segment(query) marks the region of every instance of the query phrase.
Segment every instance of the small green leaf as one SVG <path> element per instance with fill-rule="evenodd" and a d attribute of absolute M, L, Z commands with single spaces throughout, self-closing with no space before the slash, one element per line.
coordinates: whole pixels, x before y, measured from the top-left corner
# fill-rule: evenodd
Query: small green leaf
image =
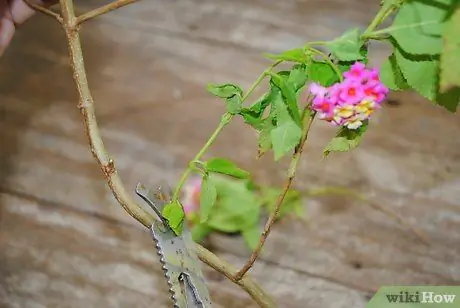
<path fill-rule="evenodd" d="M 239 114 L 242 108 L 242 100 L 241 96 L 237 95 L 236 95 L 226 99 L 226 108 L 229 114 Z"/>
<path fill-rule="evenodd" d="M 209 84 L 207 88 L 209 92 L 220 98 L 230 98 L 236 95 L 242 96 L 243 92 L 241 88 L 235 85 L 231 84 Z"/>
<path fill-rule="evenodd" d="M 258 101 L 248 108 L 242 108 L 240 113 L 242 116 L 245 122 L 253 127 L 258 130 L 262 129 L 263 124 L 265 119 L 262 119 L 263 114 L 267 107 L 270 105 L 273 98 L 272 91 L 262 96 Z"/>
<path fill-rule="evenodd" d="M 286 154 L 293 151 L 295 147 L 299 144 L 302 134 L 301 128 L 295 123 L 291 120 L 288 120 L 275 128 L 271 130 L 270 134 L 274 152 L 274 157 L 277 162 L 281 158 Z"/>
<path fill-rule="evenodd" d="M 261 234 L 261 230 L 257 224 L 256 225 L 250 226 L 250 227 L 243 230 L 242 231 L 242 235 L 251 250 L 255 250 L 259 243 L 260 238 Z"/>
<path fill-rule="evenodd" d="M 441 36 L 445 25 L 444 21 L 455 0 L 432 0 L 428 1 L 406 1 L 399 10 L 394 20 L 393 25 L 384 31 L 391 35 L 397 42 L 405 52 L 416 55 L 425 54 L 434 55 L 440 53 L 442 48 L 442 41 Z"/>
<path fill-rule="evenodd" d="M 360 30 L 356 28 L 347 31 L 341 36 L 332 41 L 327 45 L 333 55 L 339 60 L 345 61 L 349 61 L 360 60 L 364 58 L 361 49 L 364 43 L 360 37 Z"/>
<path fill-rule="evenodd" d="M 289 75 L 287 79 L 287 83 L 291 85 L 294 89 L 295 92 L 297 92 L 304 86 L 308 79 L 307 73 L 307 69 L 305 65 L 295 65 L 291 70 Z"/>
<path fill-rule="evenodd" d="M 260 157 L 267 152 L 272 148 L 271 133 L 275 126 L 273 124 L 272 117 L 267 118 L 269 119 L 265 119 L 263 124 L 259 132 L 258 145 L 258 157 Z"/>
<path fill-rule="evenodd" d="M 316 61 L 313 61 L 308 67 L 308 75 L 311 81 L 321 84 L 323 86 L 328 87 L 337 82 L 339 79 L 336 73 L 332 67 L 328 63 Z"/>
<path fill-rule="evenodd" d="M 205 166 L 206 170 L 210 172 L 214 172 L 229 175 L 237 178 L 244 179 L 249 178 L 250 174 L 246 171 L 238 167 L 233 163 L 225 159 L 221 158 L 214 158 L 205 162 Z"/>
<path fill-rule="evenodd" d="M 294 122 L 300 125 L 301 122 L 299 109 L 297 104 L 297 100 L 295 88 L 290 84 L 286 82 L 284 78 L 277 74 L 272 74 L 271 79 L 274 85 L 279 88 L 286 102 L 286 104 Z"/>
<path fill-rule="evenodd" d="M 299 217 L 303 216 L 303 209 L 301 195 L 299 191 L 289 189 L 282 203 L 278 214 L 276 217 L 277 219 L 282 218 L 289 214 L 293 213 Z M 279 188 L 265 187 L 260 191 L 262 203 L 269 211 L 271 214 L 275 210 L 275 206 L 278 198 L 281 193 L 281 189 Z"/>
<path fill-rule="evenodd" d="M 181 204 L 177 201 L 176 201 L 165 205 L 165 206 L 162 211 L 162 215 L 168 220 L 168 223 L 171 229 L 178 235 L 182 234 L 185 215 L 182 208 Z"/>
<path fill-rule="evenodd" d="M 368 121 L 365 121 L 361 127 L 355 130 L 345 128 L 341 128 L 337 136 L 332 139 L 329 143 L 324 150 L 324 157 L 326 157 L 332 152 L 346 152 L 350 151 L 358 146 L 362 139 L 364 134 L 368 127 Z"/>
<path fill-rule="evenodd" d="M 381 71 L 380 76 L 383 83 L 390 89 L 395 91 L 408 89 L 409 87 L 397 63 L 396 58 L 393 53 L 381 66 Z"/>
<path fill-rule="evenodd" d="M 439 60 L 433 56 L 417 56 L 405 53 L 401 49 L 397 48 L 394 51 L 395 57 L 400 69 L 408 84 L 412 88 L 431 101 L 435 102 L 436 100 L 438 85 L 438 74 Z"/>
<path fill-rule="evenodd" d="M 294 49 L 286 51 L 280 54 L 265 54 L 266 57 L 270 59 L 276 60 L 280 60 L 294 62 L 303 63 L 307 63 L 311 57 L 311 55 L 305 52 L 306 51 L 302 48 L 296 48 L 298 49 Z"/>
<path fill-rule="evenodd" d="M 219 85 L 209 84 L 207 90 L 218 97 L 225 99 L 226 103 L 227 111 L 231 114 L 239 114 L 242 109 L 242 98 L 243 92 L 240 87 L 232 84 L 227 84 Z"/>
<path fill-rule="evenodd" d="M 258 223 L 260 210 L 260 203 L 256 198 L 254 194 L 247 186 L 247 182 L 243 180 L 237 180 L 226 177 L 219 176 L 216 174 L 211 174 L 210 176 L 217 189 L 218 200 L 215 205 L 212 212 L 209 217 L 207 224 L 210 227 L 216 230 L 229 233 L 234 232 L 238 232 L 243 230 Z"/>
<path fill-rule="evenodd" d="M 215 204 L 217 197 L 217 193 L 215 185 L 208 175 L 203 177 L 200 192 L 200 222 L 203 223 L 207 221 L 212 209 Z"/>
<path fill-rule="evenodd" d="M 339 60 L 336 65 L 342 73 L 349 70 L 351 67 L 356 61 L 356 60 L 351 61 Z M 362 59 L 358 61 L 366 65 L 368 64 L 368 48 L 365 43 L 360 49 L 360 54 L 362 55 Z"/>
<path fill-rule="evenodd" d="M 270 131 L 270 137 L 274 152 L 275 161 L 279 159 L 289 152 L 293 151 L 300 141 L 302 135 L 302 131 L 300 127 L 293 121 L 282 100 L 278 99 L 272 103 L 272 107 L 276 118 L 276 127 Z"/>

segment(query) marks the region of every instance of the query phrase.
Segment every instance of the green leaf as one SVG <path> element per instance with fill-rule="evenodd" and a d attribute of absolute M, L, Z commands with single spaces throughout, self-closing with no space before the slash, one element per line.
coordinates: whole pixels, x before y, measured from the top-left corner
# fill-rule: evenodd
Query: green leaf
<path fill-rule="evenodd" d="M 332 139 L 329 143 L 324 150 L 324 157 L 326 157 L 332 152 L 346 152 L 350 151 L 358 146 L 362 139 L 364 134 L 368 127 L 368 121 L 365 121 L 361 127 L 355 130 L 351 130 L 346 128 L 341 128 L 337 136 Z"/>
<path fill-rule="evenodd" d="M 300 127 L 293 121 L 282 100 L 277 98 L 272 104 L 272 108 L 276 118 L 276 127 L 270 131 L 270 138 L 273 148 L 274 152 L 275 160 L 278 160 L 282 157 L 287 153 L 293 151 L 300 141 L 302 135 L 302 131 Z"/>
<path fill-rule="evenodd" d="M 258 131 L 259 135 L 258 143 L 259 147 L 258 154 L 259 157 L 271 149 L 272 147 L 270 136 L 270 132 L 274 127 L 275 117 L 271 107 L 268 116 L 263 118 L 265 110 L 270 106 L 275 99 L 280 99 L 282 100 L 280 92 L 277 87 L 273 86 L 270 90 L 271 91 L 265 94 L 265 95 L 249 108 L 244 108 L 241 113 L 246 123 L 252 126 Z"/>
<path fill-rule="evenodd" d="M 217 198 L 217 193 L 215 185 L 208 175 L 203 177 L 200 192 L 200 222 L 203 223 L 207 221 L 215 203 Z"/>
<path fill-rule="evenodd" d="M 273 148 L 274 152 L 274 157 L 277 162 L 281 158 L 286 154 L 293 151 L 295 147 L 299 144 L 302 135 L 302 131 L 298 125 L 291 120 L 290 120 L 281 124 L 275 128 L 271 130 L 270 134 Z"/>
<path fill-rule="evenodd" d="M 289 189 L 282 203 L 278 214 L 276 217 L 277 219 L 282 218 L 289 214 L 293 213 L 299 217 L 303 216 L 303 211 L 302 200 L 300 192 L 295 190 Z M 269 187 L 265 187 L 260 191 L 261 197 L 261 202 L 269 211 L 271 214 L 275 210 L 275 206 L 278 198 L 281 192 L 280 188 Z"/>
<path fill-rule="evenodd" d="M 289 61 L 291 62 L 306 63 L 310 60 L 311 56 L 310 54 L 306 53 L 304 49 L 302 48 L 297 48 L 295 49 L 289 50 L 284 52 L 280 54 L 265 54 L 266 57 L 270 59 L 277 60 Z"/>
<path fill-rule="evenodd" d="M 236 95 L 226 99 L 226 107 L 227 111 L 231 114 L 239 114 L 242 108 L 242 100 L 241 96 L 237 95 Z"/>
<path fill-rule="evenodd" d="M 210 227 L 203 223 L 204 224 L 197 224 L 192 227 L 191 230 L 192 239 L 196 242 L 199 242 L 209 235 L 213 230 Z"/>
<path fill-rule="evenodd" d="M 306 65 L 295 65 L 291 70 L 289 75 L 287 79 L 287 83 L 290 84 L 294 88 L 294 92 L 298 92 L 305 84 L 308 80 L 307 69 Z"/>
<path fill-rule="evenodd" d="M 436 100 L 437 103 L 449 111 L 455 113 L 457 108 L 460 103 L 460 87 L 454 87 L 449 90 L 442 93 L 438 93 Z"/>
<path fill-rule="evenodd" d="M 342 73 L 349 70 L 351 67 L 356 61 L 356 60 L 351 61 L 339 60 L 336 65 Z M 362 59 L 358 61 L 366 65 L 368 64 L 368 48 L 365 43 L 360 49 L 360 53 L 362 57 Z"/>
<path fill-rule="evenodd" d="M 301 122 L 299 109 L 297 104 L 297 100 L 296 91 L 292 84 L 287 83 L 284 78 L 277 74 L 271 74 L 271 80 L 275 86 L 279 88 L 286 102 L 286 104 L 294 122 L 300 125 Z"/>
<path fill-rule="evenodd" d="M 237 178 L 244 179 L 249 178 L 250 174 L 246 171 L 238 167 L 233 163 L 225 159 L 221 158 L 214 158 L 209 160 L 204 164 L 207 171 L 212 172 L 220 173 L 232 176 Z"/>
<path fill-rule="evenodd" d="M 251 250 L 255 250 L 258 246 L 261 234 L 261 230 L 257 224 L 255 225 L 245 229 L 242 231 L 242 235 Z"/>
<path fill-rule="evenodd" d="M 216 230 L 229 233 L 234 232 L 238 232 L 248 228 L 258 223 L 260 211 L 260 203 L 256 198 L 253 192 L 248 189 L 246 181 L 240 180 L 236 180 L 212 174 L 211 176 L 217 190 L 218 199 L 211 213 L 207 222 L 208 226 Z"/>
<path fill-rule="evenodd" d="M 208 91 L 218 97 L 223 98 L 230 98 L 236 95 L 242 96 L 243 92 L 241 88 L 235 85 L 231 84 L 209 84 L 207 88 Z"/>
<path fill-rule="evenodd" d="M 380 75 L 382 82 L 390 89 L 395 91 L 408 89 L 409 87 L 396 61 L 396 57 L 393 53 L 382 65 Z"/>
<path fill-rule="evenodd" d="M 412 1 L 406 1 L 399 10 L 391 27 L 387 28 L 384 32 L 390 34 L 398 43 L 405 52 L 413 54 L 428 54 L 432 55 L 439 54 L 442 49 L 442 41 L 441 36 L 445 25 L 444 20 L 449 11 L 454 0 L 435 0 L 425 1 L 416 0 Z"/>
<path fill-rule="evenodd" d="M 258 130 L 262 129 L 264 123 L 264 119 L 262 119 L 265 110 L 271 103 L 273 99 L 273 95 L 272 91 L 267 93 L 258 100 L 258 101 L 248 108 L 242 108 L 240 114 L 242 115 L 245 122 L 253 127 Z"/>
<path fill-rule="evenodd" d="M 455 112 L 458 104 L 460 103 L 460 37 L 459 33 L 460 25 L 460 2 L 456 7 L 456 8 L 451 17 L 447 23 L 443 36 L 444 43 L 440 63 L 441 72 L 440 75 L 440 96 L 438 96 L 438 102 L 451 111 Z M 453 95 L 451 102 L 447 99 L 449 95 Z"/>
<path fill-rule="evenodd" d="M 168 223 L 171 228 L 178 236 L 182 233 L 185 215 L 182 208 L 181 204 L 177 201 L 166 204 L 162 211 L 162 215 L 168 220 Z"/>
<path fill-rule="evenodd" d="M 394 51 L 395 57 L 401 71 L 406 80 L 408 85 L 422 95 L 432 101 L 436 101 L 438 85 L 438 72 L 439 62 L 434 56 L 416 56 L 405 53 L 397 47 Z"/>
<path fill-rule="evenodd" d="M 332 41 L 328 43 L 328 47 L 333 55 L 339 60 L 345 61 L 349 61 L 360 60 L 364 58 L 361 51 L 361 47 L 363 46 L 363 42 L 360 37 L 360 31 L 358 28 L 354 28 L 347 31 L 341 36 Z"/>
<path fill-rule="evenodd" d="M 273 124 L 272 117 L 269 117 L 269 118 L 265 120 L 259 132 L 258 145 L 258 157 L 260 157 L 267 152 L 272 148 L 271 133 L 271 132 L 275 127 Z"/>
<path fill-rule="evenodd" d="M 328 63 L 316 61 L 313 61 L 308 67 L 308 73 L 309 79 L 313 82 L 319 83 L 323 86 L 328 87 L 339 81 L 339 79 L 336 73 L 332 67 Z"/>
<path fill-rule="evenodd" d="M 239 114 L 242 109 L 242 98 L 243 92 L 241 88 L 235 85 L 231 84 L 225 84 L 219 85 L 209 84 L 207 90 L 218 97 L 225 99 L 226 103 L 226 107 L 227 111 L 231 114 Z"/>

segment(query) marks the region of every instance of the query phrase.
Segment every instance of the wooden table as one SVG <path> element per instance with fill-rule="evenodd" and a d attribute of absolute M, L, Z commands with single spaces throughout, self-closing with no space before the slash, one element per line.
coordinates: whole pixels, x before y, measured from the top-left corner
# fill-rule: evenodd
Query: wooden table
<path fill-rule="evenodd" d="M 108 190 L 88 149 L 83 131 L 63 33 L 54 20 L 39 15 L 21 28 L 0 64 L 0 306 L 9 308 L 68 307 L 170 307 L 161 269 L 148 233 L 119 207 Z M 322 149 L 335 131 L 323 123 L 315 123 L 295 186 L 299 189 L 334 185 L 350 188 L 368 196 L 378 205 L 395 211 L 430 236 L 430 245 L 425 245 L 404 226 L 378 211 L 353 199 L 336 196 L 305 199 L 306 221 L 285 221 L 277 225 L 268 241 L 263 255 L 251 273 L 276 299 L 282 308 L 362 307 L 379 286 L 391 284 L 460 285 L 460 159 L 459 116 L 450 114 L 412 93 L 400 93 L 390 96 L 393 102 L 376 115 L 361 147 L 352 153 L 333 155 L 325 161 L 321 159 Z M 350 26 L 364 27 L 378 7 L 378 1 L 306 0 L 269 1 L 265 0 L 205 0 L 149 1 L 145 0 L 83 25 L 82 35 L 88 73 L 104 138 L 126 184 L 133 189 L 138 181 L 153 185 L 161 180 L 176 181 L 186 165 L 216 126 L 224 106 L 204 90 L 208 82 L 236 82 L 247 88 L 268 63 L 260 54 L 296 47 L 309 40 L 331 39 Z M 253 172 L 262 183 L 281 184 L 287 161 L 275 164 L 269 156 L 256 160 L 256 137 L 241 121 L 237 121 L 222 133 L 209 155 L 229 157 Z M 207 267 L 206 272 L 215 308 L 256 307 L 244 292 Z M 221 257 L 238 265 L 242 265 L 249 253 L 239 238 L 212 235 L 209 246 Z M 375 45 L 374 63 L 380 63 L 389 50 Z M 105 1 L 79 1 L 79 11 L 85 11 Z"/>

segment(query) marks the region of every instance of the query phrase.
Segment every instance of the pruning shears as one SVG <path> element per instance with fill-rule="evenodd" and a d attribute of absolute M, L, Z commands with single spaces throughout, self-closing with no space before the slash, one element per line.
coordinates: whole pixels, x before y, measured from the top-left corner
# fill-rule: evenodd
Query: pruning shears
<path fill-rule="evenodd" d="M 166 218 L 162 215 L 162 211 L 165 205 L 168 204 L 171 194 L 169 191 L 167 196 L 163 193 L 160 188 L 155 192 L 145 188 L 142 184 L 138 184 L 135 191 L 137 195 L 143 199 L 155 212 L 159 219 L 154 222 L 150 228 L 151 234 L 155 244 L 169 288 L 174 308 L 212 308 L 209 292 L 195 251 L 195 244 L 185 221 L 182 233 L 178 236 L 170 227 Z"/>

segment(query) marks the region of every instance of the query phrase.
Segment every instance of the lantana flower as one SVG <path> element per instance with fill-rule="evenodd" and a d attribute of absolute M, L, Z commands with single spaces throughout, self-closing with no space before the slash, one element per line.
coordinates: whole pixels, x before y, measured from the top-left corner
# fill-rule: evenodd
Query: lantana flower
<path fill-rule="evenodd" d="M 363 63 L 357 62 L 352 65 L 348 71 L 343 73 L 344 80 L 329 87 L 324 87 L 316 83 L 312 83 L 309 88 L 310 93 L 314 95 L 311 108 L 316 111 L 319 118 L 338 126 L 343 126 L 349 129 L 357 129 L 362 126 L 363 122 L 369 119 L 374 111 L 380 108 L 389 91 L 387 87 L 380 81 L 379 74 L 379 70 L 375 68 L 371 70 L 366 68 Z"/>
<path fill-rule="evenodd" d="M 201 177 L 196 177 L 190 179 L 183 188 L 182 203 L 187 220 L 188 219 L 192 221 L 194 217 L 198 214 L 200 203 L 200 196 L 201 184 L 202 180 Z"/>

